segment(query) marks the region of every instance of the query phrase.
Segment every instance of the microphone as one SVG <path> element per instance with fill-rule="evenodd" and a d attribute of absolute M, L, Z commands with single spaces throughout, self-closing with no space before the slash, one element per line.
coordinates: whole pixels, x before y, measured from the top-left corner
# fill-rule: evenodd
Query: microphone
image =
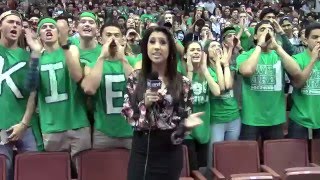
<path fill-rule="evenodd" d="M 154 92 L 159 91 L 157 90 L 161 89 L 162 83 L 162 82 L 163 81 L 159 80 L 159 76 L 158 72 L 152 72 L 147 80 L 147 88 Z"/>

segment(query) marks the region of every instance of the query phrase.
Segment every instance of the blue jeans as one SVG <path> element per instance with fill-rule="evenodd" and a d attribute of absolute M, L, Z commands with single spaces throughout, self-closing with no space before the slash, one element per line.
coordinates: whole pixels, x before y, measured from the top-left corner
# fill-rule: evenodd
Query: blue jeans
<path fill-rule="evenodd" d="M 212 124 L 211 129 L 211 137 L 210 144 L 208 150 L 208 158 L 207 167 L 210 168 L 212 167 L 212 163 L 213 157 L 212 158 L 213 150 L 212 144 L 216 142 L 218 142 L 230 140 L 238 140 L 240 134 L 241 126 L 241 119 L 239 118 L 237 119 L 227 123 L 216 124 Z"/>
<path fill-rule="evenodd" d="M 19 154 L 20 153 L 31 151 L 37 151 L 37 145 L 33 132 L 31 128 L 28 128 L 25 132 L 21 140 L 18 141 L 13 144 L 10 144 L 0 145 L 0 154 L 2 154 L 6 156 L 7 176 L 7 180 L 12 180 L 14 179 L 13 162 L 13 149 L 14 145 L 17 149 Z M 4 131 L 6 130 L 1 130 Z"/>

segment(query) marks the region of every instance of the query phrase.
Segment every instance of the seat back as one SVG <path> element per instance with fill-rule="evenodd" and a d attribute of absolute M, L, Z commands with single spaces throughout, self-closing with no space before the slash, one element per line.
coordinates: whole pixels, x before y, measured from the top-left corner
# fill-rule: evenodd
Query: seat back
<path fill-rule="evenodd" d="M 4 155 L 0 155 L 0 180 L 5 180 L 6 178 L 6 157 Z"/>
<path fill-rule="evenodd" d="M 49 153 L 25 153 L 17 155 L 15 161 L 15 180 L 71 180 L 70 163 L 70 157 L 69 153 L 65 152 L 51 152 Z"/>
<path fill-rule="evenodd" d="M 188 155 L 188 151 L 187 146 L 183 145 L 183 166 L 180 177 L 190 177 L 189 161 Z"/>
<path fill-rule="evenodd" d="M 259 158 L 259 152 L 258 145 L 256 141 L 228 141 L 222 142 L 214 143 L 213 148 L 213 164 L 215 168 L 219 171 L 227 178 L 229 178 L 231 174 L 248 173 L 254 173 L 259 172 L 260 161 Z"/>
<path fill-rule="evenodd" d="M 288 168 L 297 167 L 301 167 L 308 166 L 309 162 L 308 157 L 308 150 L 307 141 L 303 140 L 293 139 L 282 139 L 280 140 L 268 140 L 264 142 L 264 164 L 270 167 L 274 170 L 282 177 L 284 176 L 284 170 Z"/>
<path fill-rule="evenodd" d="M 320 139 L 313 139 L 311 142 L 311 162 L 320 165 L 320 153 L 319 149 L 320 145 Z"/>
<path fill-rule="evenodd" d="M 127 180 L 127 172 L 130 154 L 129 150 L 125 149 L 112 149 L 110 150 L 92 150 L 81 153 L 79 157 L 79 180 L 116 180 L 114 179 L 121 180 Z"/>

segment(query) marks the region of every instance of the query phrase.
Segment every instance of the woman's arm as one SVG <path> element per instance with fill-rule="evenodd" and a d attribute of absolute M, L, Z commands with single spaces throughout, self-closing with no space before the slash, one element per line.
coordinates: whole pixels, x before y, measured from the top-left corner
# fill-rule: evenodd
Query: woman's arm
<path fill-rule="evenodd" d="M 136 75 L 137 75 L 137 71 L 135 71 L 128 77 L 127 81 L 126 92 L 124 96 L 124 100 L 123 107 L 121 113 L 127 120 L 129 124 L 130 124 L 133 126 L 137 126 L 137 121 L 139 120 L 140 116 L 140 106 L 144 105 L 144 101 L 139 102 L 141 103 L 136 104 L 132 104 L 133 102 L 134 97 L 133 97 L 137 86 L 136 86 L 135 82 L 137 82 Z"/>

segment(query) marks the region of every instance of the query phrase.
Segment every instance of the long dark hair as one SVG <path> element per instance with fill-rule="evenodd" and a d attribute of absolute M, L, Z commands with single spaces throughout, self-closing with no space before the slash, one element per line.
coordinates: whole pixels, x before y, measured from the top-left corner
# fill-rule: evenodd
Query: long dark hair
<path fill-rule="evenodd" d="M 174 101 L 180 101 L 182 90 L 182 77 L 177 71 L 177 67 L 176 48 L 173 37 L 167 28 L 163 27 L 158 27 L 147 30 L 141 41 L 142 61 L 142 67 L 138 77 L 138 84 L 137 88 L 135 92 L 134 104 L 141 101 L 144 97 L 142 92 L 145 92 L 147 88 L 147 80 L 148 76 L 152 73 L 152 62 L 148 55 L 148 43 L 150 35 L 154 32 L 160 32 L 164 33 L 168 40 L 169 48 L 169 53 L 167 61 L 167 65 L 165 73 L 165 77 L 167 78 L 168 82 L 167 89 L 170 95 L 172 95 Z"/>

